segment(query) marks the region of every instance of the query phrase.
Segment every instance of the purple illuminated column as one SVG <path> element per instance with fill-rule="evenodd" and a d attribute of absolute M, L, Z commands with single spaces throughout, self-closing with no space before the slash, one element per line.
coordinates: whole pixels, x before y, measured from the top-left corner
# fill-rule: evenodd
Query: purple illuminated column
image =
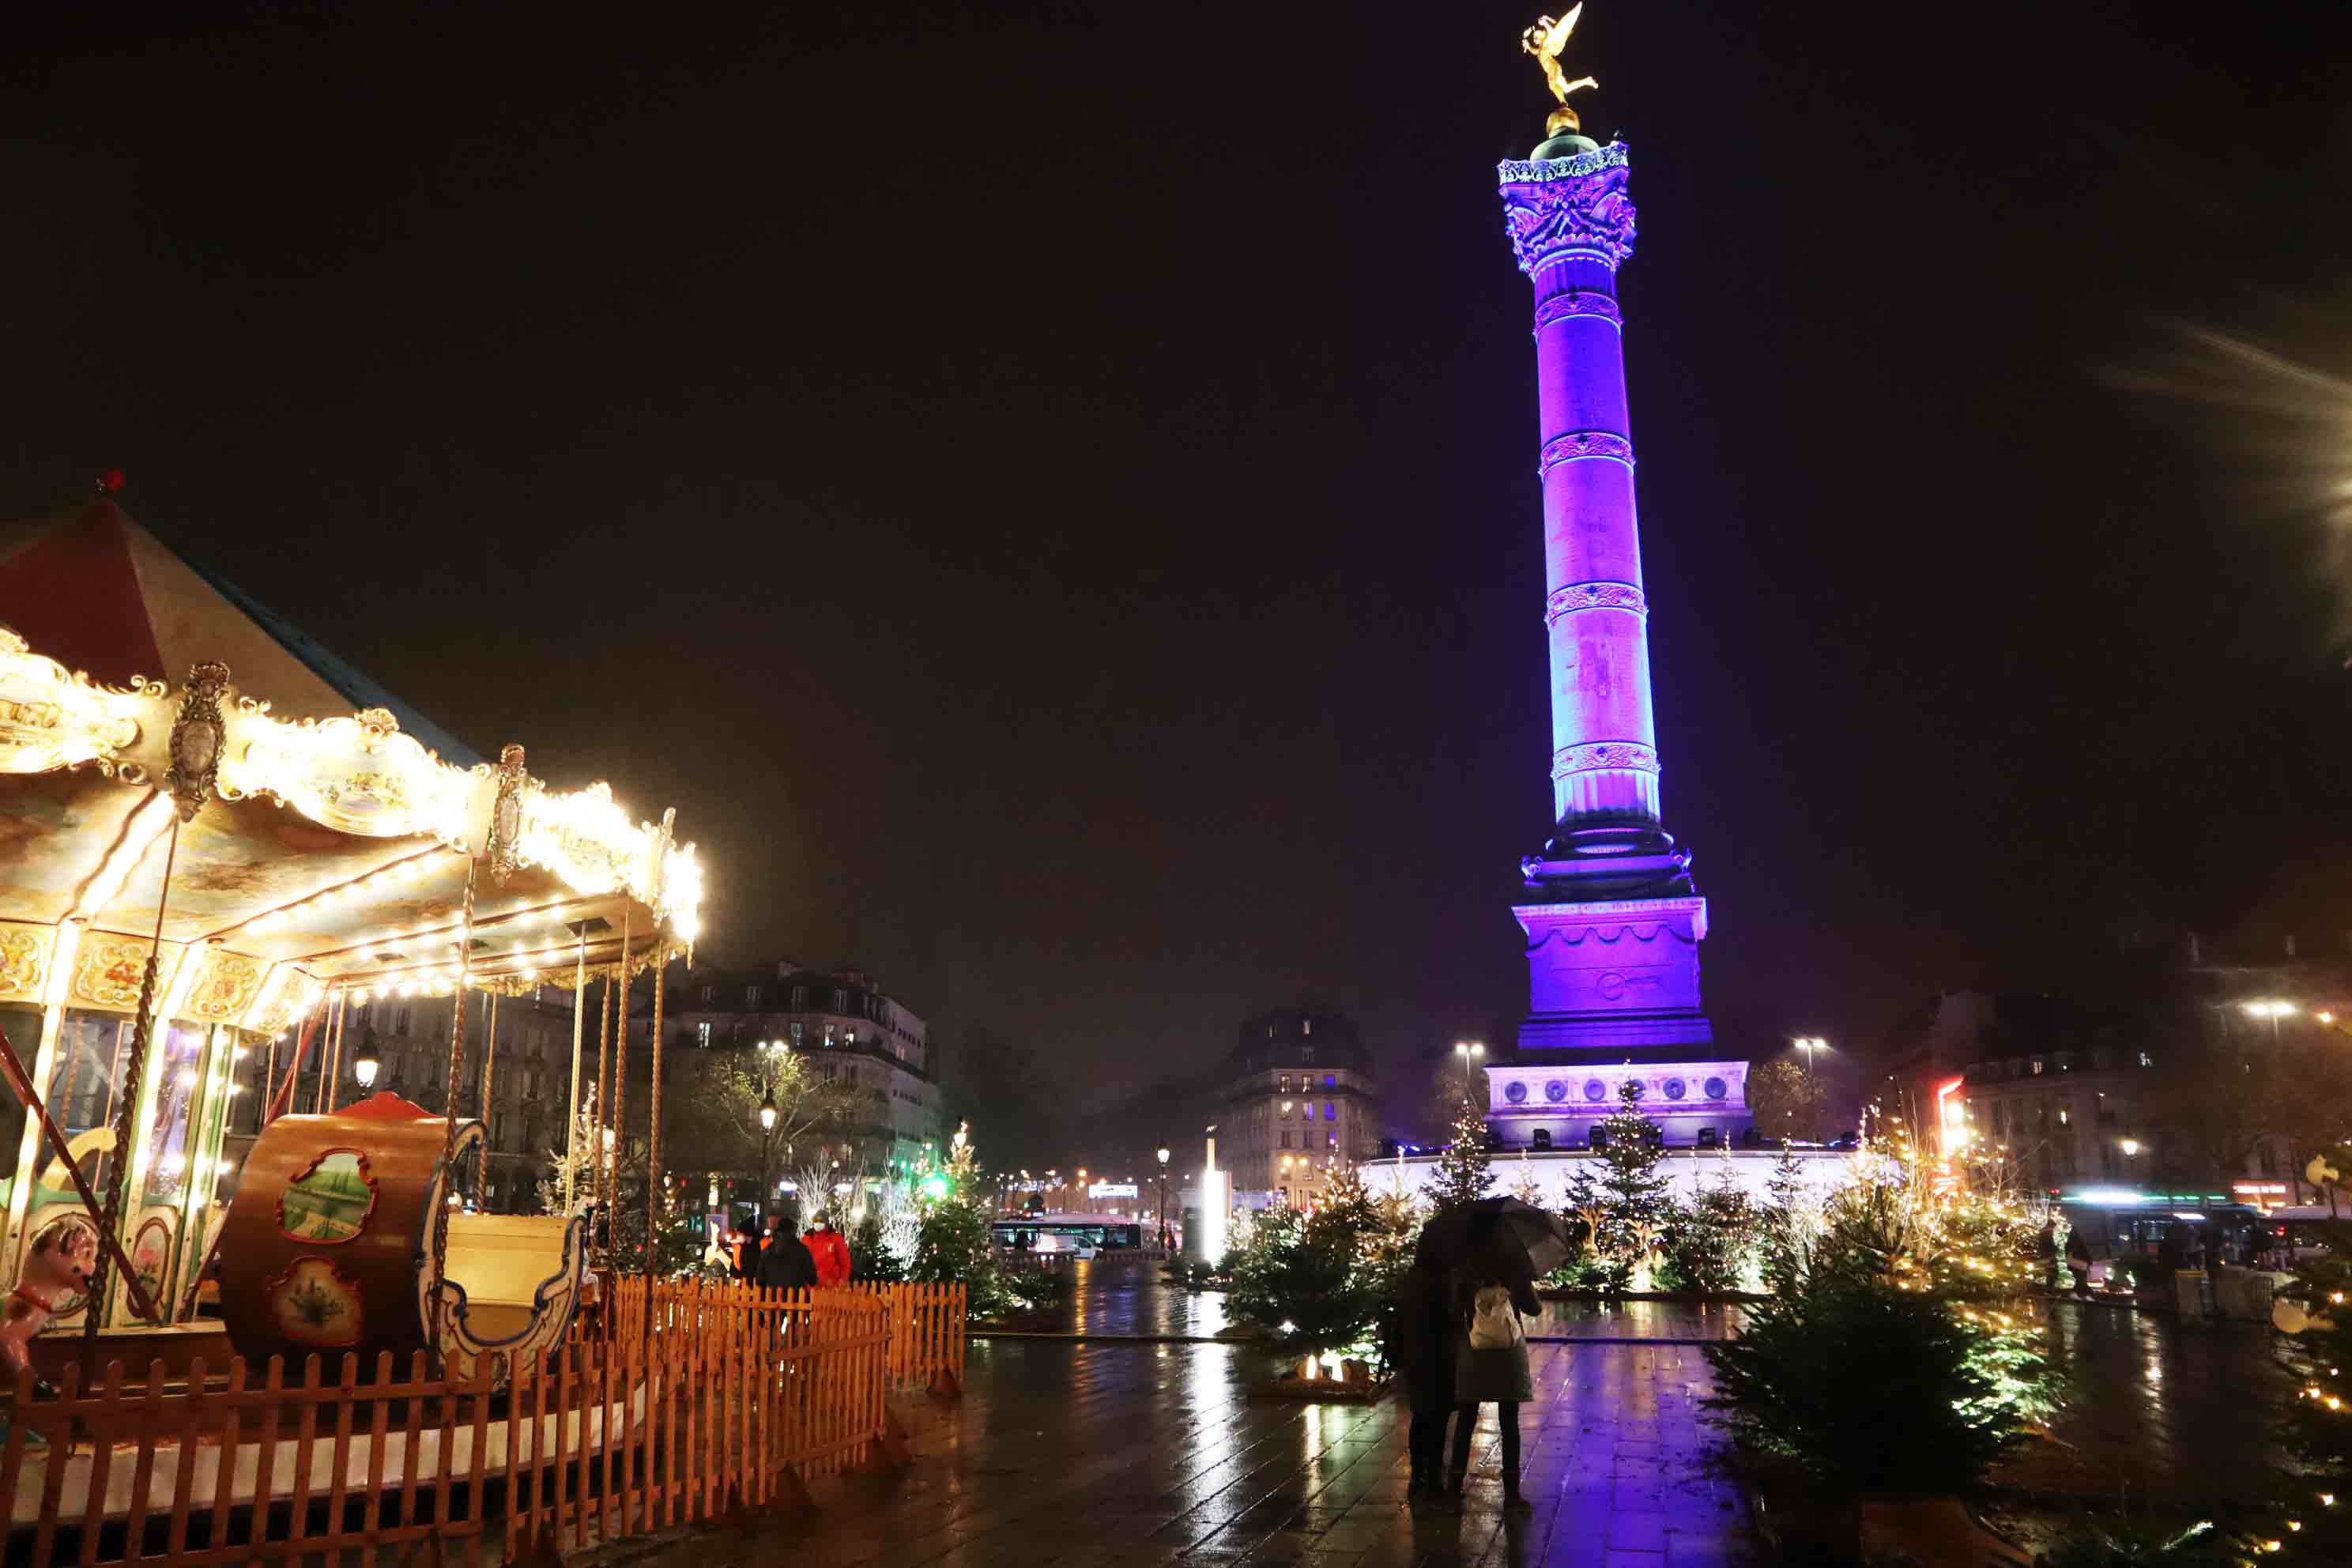
<path fill-rule="evenodd" d="M 1560 135 L 1545 143 L 1536 158 L 1500 164 L 1501 195 L 1519 268 L 1532 279 L 1541 421 L 1538 469 L 1542 483 L 1552 710 L 1552 775 L 1558 839 L 1545 859 L 1573 852 L 1569 839 L 1587 829 L 1657 829 L 1661 824 L 1660 771 L 1654 729 L 1639 535 L 1615 274 L 1633 248 L 1636 215 L 1626 191 L 1629 155 L 1622 142 L 1599 147 L 1580 136 Z"/>

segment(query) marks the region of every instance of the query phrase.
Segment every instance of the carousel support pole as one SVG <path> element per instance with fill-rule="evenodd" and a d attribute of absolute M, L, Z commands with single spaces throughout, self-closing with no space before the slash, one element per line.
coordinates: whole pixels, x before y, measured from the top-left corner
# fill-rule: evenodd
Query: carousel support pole
<path fill-rule="evenodd" d="M 311 1045 L 324 1028 L 333 1008 L 333 997 L 331 993 L 306 1020 L 289 1059 L 285 1078 L 268 1099 L 260 1125 L 264 1129 L 292 1109 L 300 1067 L 308 1058 Z"/>
<path fill-rule="evenodd" d="M 648 1183 L 645 1267 L 647 1286 L 646 1331 L 649 1342 L 652 1334 L 651 1288 L 656 1268 L 656 1242 L 662 1178 L 662 1106 L 664 1056 L 663 1026 L 666 982 L 666 963 L 657 929 L 655 948 L 655 973 L 652 1023 L 652 1046 L 647 1176 Z"/>
<path fill-rule="evenodd" d="M 478 1207 L 487 1207 L 487 1182 L 489 1144 L 488 1134 L 491 1123 L 490 1111 L 496 1045 L 496 1030 L 499 998 L 496 993 L 486 991 L 488 1005 L 486 1026 L 486 1042 L 477 1110 L 485 1126 L 485 1134 L 476 1164 L 474 1194 Z"/>
<path fill-rule="evenodd" d="M 578 1153 L 578 1119 L 585 1003 L 585 923 L 583 920 L 575 962 L 574 1012 L 567 1124 L 567 1144 L 563 1184 L 564 1208 L 567 1217 L 575 1211 L 575 1191 Z"/>
<path fill-rule="evenodd" d="M 122 1083 L 116 1091 L 108 1186 L 100 1228 L 101 1246 L 90 1274 L 81 1336 L 82 1373 L 86 1381 L 95 1369 L 95 1338 L 107 1297 L 108 1271 L 113 1258 L 119 1253 L 122 1212 L 128 1194 L 130 1156 L 135 1109 L 141 1094 L 154 1011 L 164 912 L 176 857 L 177 837 L 182 818 L 176 813 L 170 827 L 163 880 L 158 889 L 158 908 L 150 950 L 143 966 L 136 1016 L 129 1044 Z M 123 1274 L 130 1289 L 143 1304 L 145 1298 L 133 1271 L 126 1268 Z M 152 1304 L 142 1314 L 152 1318 Z"/>
<path fill-rule="evenodd" d="M 609 1143 L 609 1121 L 611 1103 L 612 1019 L 614 993 L 614 976 L 607 974 L 600 1008 L 600 1043 L 599 1073 L 592 1131 L 590 1157 L 593 1163 L 597 1223 L 603 1226 L 604 1238 L 599 1255 L 604 1268 L 609 1273 L 610 1260 L 612 1193 L 610 1184 Z"/>
<path fill-rule="evenodd" d="M 278 1033 L 269 1035 L 265 1050 L 265 1059 L 257 1107 L 257 1134 L 267 1122 L 273 1098 L 275 1087 Z"/>
<path fill-rule="evenodd" d="M 338 985 L 330 999 L 325 1038 L 322 1043 L 320 1061 L 321 1078 L 314 1101 L 314 1114 L 324 1114 L 331 1107 L 331 1086 L 335 1077 L 348 1003 L 349 988 L 345 985 Z"/>
<path fill-rule="evenodd" d="M 608 1220 L 608 1236 L 614 1253 L 614 1265 L 616 1274 L 620 1267 L 620 1242 L 618 1227 L 622 1156 L 625 1133 L 626 1042 L 629 995 L 633 978 L 630 969 L 630 914 L 625 904 L 614 1031 L 614 1068 L 611 1102 L 612 1135 L 607 1155 L 611 1167 L 612 1217 Z"/>
<path fill-rule="evenodd" d="M 454 997 L 451 1045 L 445 1080 L 448 1100 L 441 1167 L 446 1184 L 433 1216 L 431 1265 L 434 1289 L 429 1299 L 428 1347 L 436 1360 L 441 1352 L 449 1202 L 458 1184 L 453 1163 L 457 1131 L 457 1101 L 465 1055 L 466 994 L 473 946 L 476 862 L 469 855 L 462 912 L 462 954 Z"/>

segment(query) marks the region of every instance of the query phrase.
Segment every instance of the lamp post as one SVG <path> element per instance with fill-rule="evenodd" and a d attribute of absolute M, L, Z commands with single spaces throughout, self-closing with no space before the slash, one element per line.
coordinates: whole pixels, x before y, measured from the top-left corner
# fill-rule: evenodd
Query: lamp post
<path fill-rule="evenodd" d="M 1474 1059 L 1483 1058 L 1486 1048 L 1481 1041 L 1457 1041 L 1454 1047 L 1463 1068 L 1465 1100 L 1475 1107 L 1475 1101 L 1472 1066 Z"/>
<path fill-rule="evenodd" d="M 1830 1049 L 1828 1042 L 1821 1037 L 1797 1037 L 1792 1043 L 1805 1053 L 1805 1069 L 1808 1093 L 1814 1104 L 1808 1131 L 1817 1138 L 1820 1134 L 1821 1106 L 1822 1097 L 1815 1073 L 1814 1052 Z"/>
<path fill-rule="evenodd" d="M 763 1095 L 756 1113 L 761 1131 L 761 1181 L 757 1213 L 760 1220 L 764 1223 L 773 1190 L 772 1166 L 775 1142 L 774 1133 L 779 1119 L 779 1110 L 771 1086 L 763 1085 Z"/>
<path fill-rule="evenodd" d="M 1167 1194 L 1167 1176 L 1171 1150 L 1162 1145 L 1155 1151 L 1160 1168 L 1160 1212 L 1159 1215 L 1160 1246 L 1163 1253 L 1168 1250 Z"/>

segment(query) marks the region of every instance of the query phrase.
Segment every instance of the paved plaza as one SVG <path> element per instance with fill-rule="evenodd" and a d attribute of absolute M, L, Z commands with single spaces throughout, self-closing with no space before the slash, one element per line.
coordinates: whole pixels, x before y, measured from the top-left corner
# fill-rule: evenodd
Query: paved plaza
<path fill-rule="evenodd" d="M 904 1409 L 917 1457 L 912 1471 L 892 1479 L 856 1478 L 822 1494 L 817 1516 L 671 1548 L 660 1560 L 699 1566 L 791 1563 L 798 1568 L 917 1568 L 921 1565 L 1089 1568 L 1150 1563 L 1352 1565 L 1542 1563 L 1598 1568 L 1706 1568 L 1754 1562 L 1744 1506 L 1732 1484 L 1715 1472 L 1696 1403 L 1708 1378 L 1700 1352 L 1685 1345 L 1534 1348 L 1538 1402 L 1524 1410 L 1526 1489 L 1536 1509 L 1523 1520 L 1502 1513 L 1491 1418 L 1483 1425 L 1465 1509 L 1460 1517 L 1407 1509 L 1404 1426 L 1398 1405 L 1300 1405 L 1249 1397 L 1249 1352 L 1230 1346 L 1090 1344 L 1024 1339 L 975 1343 L 961 1405 L 913 1404 Z"/>
<path fill-rule="evenodd" d="M 1611 1308 L 1550 1302 L 1531 1352 L 1538 1399 L 1522 1411 L 1528 1517 L 1503 1514 L 1492 1413 L 1482 1422 L 1466 1509 L 1459 1517 L 1407 1508 L 1403 1413 L 1395 1404 L 1310 1405 L 1251 1396 L 1261 1356 L 1207 1338 L 1224 1324 L 1221 1295 L 1166 1289 L 1147 1270 L 1117 1266 L 1087 1268 L 1061 1327 L 1073 1337 L 994 1337 L 975 1341 L 962 1402 L 901 1401 L 916 1463 L 899 1476 L 850 1478 L 820 1489 L 815 1515 L 668 1544 L 638 1555 L 702 1568 L 792 1563 L 793 1568 L 1143 1568 L 1155 1564 L 1402 1568 L 1477 1563 L 1641 1568 L 1761 1563 L 1745 1499 L 1719 1465 L 1721 1441 L 1701 1419 L 1711 1379 L 1699 1342 L 1721 1337 L 1738 1310 L 1643 1301 Z M 2073 1517 L 2086 1506 L 2226 1510 L 2260 1498 L 2273 1453 L 2266 1424 L 2272 1368 L 2265 1330 L 2243 1325 L 2200 1327 L 2102 1306 L 2062 1305 L 2053 1316 L 2053 1347 L 2069 1370 L 2070 1397 L 2054 1442 L 2029 1443 L 1996 1473 L 1995 1513 L 2025 1525 Z"/>

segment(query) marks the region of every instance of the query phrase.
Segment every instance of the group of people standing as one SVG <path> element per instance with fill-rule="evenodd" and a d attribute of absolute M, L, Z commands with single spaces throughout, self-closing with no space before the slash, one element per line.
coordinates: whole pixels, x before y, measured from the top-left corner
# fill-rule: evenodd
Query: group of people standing
<path fill-rule="evenodd" d="M 1538 1316 L 1541 1310 L 1525 1252 L 1503 1242 L 1495 1215 L 1482 1213 L 1470 1220 L 1467 1251 L 1451 1266 L 1423 1254 L 1404 1275 L 1391 1328 L 1390 1362 L 1400 1369 L 1410 1408 L 1411 1498 L 1417 1506 L 1458 1507 L 1468 1470 L 1479 1405 L 1494 1404 L 1500 1426 L 1503 1489 L 1506 1510 L 1524 1513 L 1531 1507 L 1521 1496 L 1518 1406 L 1534 1396 L 1522 1316 Z M 1448 1420 L 1453 1423 L 1450 1457 L 1447 1443 Z"/>
<path fill-rule="evenodd" d="M 769 1215 L 764 1233 L 743 1236 L 735 1245 L 726 1264 L 735 1279 L 770 1288 L 796 1289 L 835 1286 L 847 1282 L 853 1275 L 853 1258 L 845 1237 L 821 1217 L 804 1233 L 796 1236 L 786 1215 Z"/>

